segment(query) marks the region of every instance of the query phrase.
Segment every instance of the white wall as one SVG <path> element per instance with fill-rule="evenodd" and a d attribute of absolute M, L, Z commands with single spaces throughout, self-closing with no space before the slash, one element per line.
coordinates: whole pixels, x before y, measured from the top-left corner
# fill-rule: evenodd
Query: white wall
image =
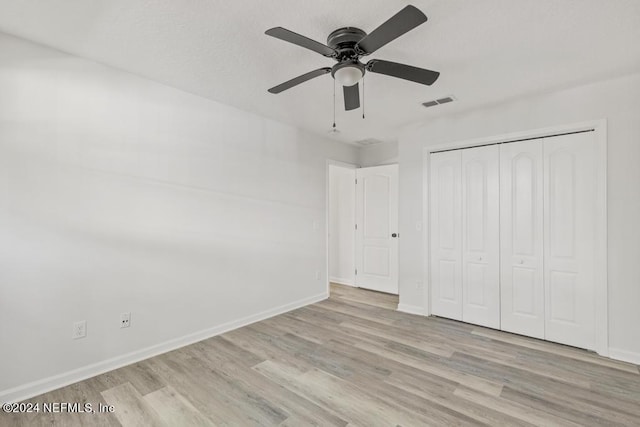
<path fill-rule="evenodd" d="M 0 35 L 0 401 L 32 394 L 68 381 L 250 320 L 326 296 L 325 213 L 326 158 L 355 162 L 356 149 L 110 68 L 11 37 Z M 72 322 L 87 319 L 88 337 L 71 340 Z M 131 329 L 119 329 L 119 313 L 132 312 Z M 87 369 L 63 375 L 91 364 Z"/>
<path fill-rule="evenodd" d="M 361 147 L 358 156 L 358 162 L 361 167 L 366 167 L 391 164 L 397 163 L 398 159 L 398 141 L 394 142 L 385 142 Z"/>
<path fill-rule="evenodd" d="M 606 118 L 608 122 L 608 266 L 609 301 L 609 343 L 612 356 L 640 362 L 640 261 L 640 149 L 640 73 L 611 80 L 555 92 L 533 96 L 483 109 L 435 119 L 406 129 L 399 143 L 400 185 L 400 304 L 419 306 L 424 302 L 421 285 L 423 278 L 423 234 L 416 226 L 422 219 L 422 170 L 423 148 L 427 146 L 559 125 Z"/>
<path fill-rule="evenodd" d="M 354 285 L 355 277 L 355 168 L 350 168 L 331 165 L 330 170 L 329 230 L 329 261 L 330 281 L 350 285 Z"/>

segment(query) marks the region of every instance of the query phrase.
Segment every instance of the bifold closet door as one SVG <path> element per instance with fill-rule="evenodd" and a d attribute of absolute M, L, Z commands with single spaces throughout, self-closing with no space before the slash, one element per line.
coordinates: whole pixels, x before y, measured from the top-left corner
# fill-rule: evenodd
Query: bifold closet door
<path fill-rule="evenodd" d="M 432 314 L 462 321 L 462 266 L 461 227 L 462 222 L 461 211 L 461 150 L 430 154 L 430 259 L 431 304 Z"/>
<path fill-rule="evenodd" d="M 499 223 L 499 146 L 493 145 L 462 150 L 461 168 L 462 172 L 462 247 L 463 321 L 494 328 L 500 328 Z"/>
<path fill-rule="evenodd" d="M 543 148 L 542 139 L 504 144 L 500 145 L 500 196 L 501 312 L 501 329 L 507 331 L 543 339 L 545 334 L 543 266 Z"/>
<path fill-rule="evenodd" d="M 596 143 L 594 131 L 544 139 L 544 266 L 546 330 L 545 339 L 588 349 L 595 349 L 595 220 L 597 188 L 596 183 Z"/>

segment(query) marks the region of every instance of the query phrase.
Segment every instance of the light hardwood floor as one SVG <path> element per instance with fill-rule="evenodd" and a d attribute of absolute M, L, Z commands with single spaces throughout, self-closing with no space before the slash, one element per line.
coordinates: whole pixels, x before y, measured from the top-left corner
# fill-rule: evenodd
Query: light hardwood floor
<path fill-rule="evenodd" d="M 640 373 L 637 366 L 613 361 L 582 350 L 438 318 L 427 318 L 395 312 L 397 297 L 333 284 L 330 299 L 158 356 L 31 399 L 31 402 L 81 402 L 113 404 L 114 414 L 0 414 L 0 425 L 15 426 L 59 425 L 71 426 L 150 425 L 166 426 L 217 425 L 358 425 L 362 426 L 525 425 L 640 425 Z"/>

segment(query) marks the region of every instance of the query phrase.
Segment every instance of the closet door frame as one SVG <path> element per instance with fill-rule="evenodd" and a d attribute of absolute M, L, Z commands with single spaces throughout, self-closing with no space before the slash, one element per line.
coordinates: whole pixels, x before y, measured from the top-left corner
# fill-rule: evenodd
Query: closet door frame
<path fill-rule="evenodd" d="M 428 146 L 423 149 L 423 218 L 422 222 L 423 262 L 423 281 L 424 285 L 423 300 L 424 313 L 428 316 L 432 314 L 430 297 L 431 293 L 430 273 L 430 208 L 429 204 L 430 196 L 430 156 L 432 152 L 475 147 L 486 145 L 507 143 L 530 139 L 550 137 L 555 135 L 593 130 L 597 142 L 596 199 L 597 210 L 596 215 L 596 255 L 597 263 L 595 267 L 596 296 L 595 319 L 596 351 L 599 355 L 608 357 L 610 352 L 608 341 L 608 291 L 607 268 L 607 152 L 607 123 L 606 119 L 576 123 L 480 138 L 471 139 Z"/>

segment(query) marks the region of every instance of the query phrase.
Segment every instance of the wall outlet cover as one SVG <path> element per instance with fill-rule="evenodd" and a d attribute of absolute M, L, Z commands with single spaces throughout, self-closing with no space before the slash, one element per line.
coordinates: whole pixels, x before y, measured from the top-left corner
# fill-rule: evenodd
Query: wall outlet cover
<path fill-rule="evenodd" d="M 130 327 L 131 321 L 131 313 L 129 312 L 124 312 L 126 313 L 122 313 L 120 319 L 120 328 L 126 328 Z"/>
<path fill-rule="evenodd" d="M 76 322 L 73 325 L 72 335 L 72 339 L 78 339 L 86 337 L 87 330 L 86 321 L 87 320 L 84 320 Z"/>

